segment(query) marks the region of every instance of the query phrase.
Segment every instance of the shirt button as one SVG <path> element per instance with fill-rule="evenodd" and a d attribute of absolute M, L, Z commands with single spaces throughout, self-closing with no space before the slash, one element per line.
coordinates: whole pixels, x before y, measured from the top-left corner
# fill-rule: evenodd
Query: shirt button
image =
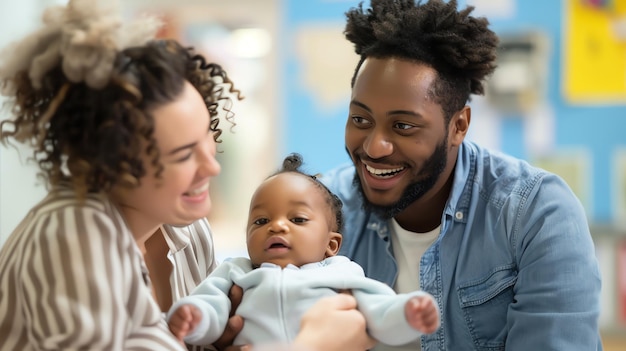
<path fill-rule="evenodd" d="M 456 219 L 460 220 L 464 218 L 462 217 L 464 217 L 462 212 L 460 211 L 456 212 L 455 215 Z"/>

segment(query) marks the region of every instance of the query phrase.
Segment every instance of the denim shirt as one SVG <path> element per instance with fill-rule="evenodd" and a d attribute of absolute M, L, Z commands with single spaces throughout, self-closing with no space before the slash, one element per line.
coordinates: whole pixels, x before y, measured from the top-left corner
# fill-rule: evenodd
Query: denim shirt
<path fill-rule="evenodd" d="M 546 350 L 602 350 L 598 326 L 601 280 L 585 212 L 578 199 L 560 177 L 532 166 L 524 161 L 485 149 L 466 140 L 460 147 L 455 169 L 453 187 L 441 218 L 441 234 L 422 257 L 420 263 L 420 288 L 435 296 L 442 314 L 441 328 L 433 334 L 422 336 L 422 350 L 506 350 L 511 351 Z M 354 169 L 351 163 L 328 172 L 320 179 L 344 201 L 345 224 L 341 254 L 349 257 L 362 266 L 367 276 L 394 286 L 398 273 L 391 245 L 389 221 L 363 210 L 361 195 L 353 183 Z"/>

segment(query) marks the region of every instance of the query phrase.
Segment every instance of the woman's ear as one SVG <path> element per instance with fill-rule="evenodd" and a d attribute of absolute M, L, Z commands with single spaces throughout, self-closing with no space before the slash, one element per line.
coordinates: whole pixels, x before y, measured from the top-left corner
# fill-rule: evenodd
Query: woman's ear
<path fill-rule="evenodd" d="M 342 241 L 342 236 L 340 233 L 334 232 L 330 232 L 328 245 L 326 251 L 326 258 L 334 256 L 338 254 Z"/>

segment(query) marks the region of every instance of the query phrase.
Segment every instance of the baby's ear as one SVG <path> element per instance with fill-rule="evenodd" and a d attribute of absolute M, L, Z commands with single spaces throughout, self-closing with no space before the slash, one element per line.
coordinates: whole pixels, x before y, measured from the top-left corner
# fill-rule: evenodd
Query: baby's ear
<path fill-rule="evenodd" d="M 342 240 L 342 236 L 340 233 L 334 232 L 330 232 L 328 245 L 326 251 L 326 257 L 331 257 L 337 255 L 341 246 Z"/>

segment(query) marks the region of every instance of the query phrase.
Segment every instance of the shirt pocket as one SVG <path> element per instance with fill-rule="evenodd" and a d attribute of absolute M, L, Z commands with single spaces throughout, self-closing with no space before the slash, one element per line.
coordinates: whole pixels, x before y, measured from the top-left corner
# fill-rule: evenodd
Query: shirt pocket
<path fill-rule="evenodd" d="M 513 288 L 517 279 L 517 272 L 515 264 L 509 264 L 495 268 L 482 278 L 461 284 L 458 288 L 458 296 L 463 316 L 477 350 L 497 351 L 505 349 L 505 343 L 508 331 L 506 324 L 508 309 L 514 298 Z"/>

